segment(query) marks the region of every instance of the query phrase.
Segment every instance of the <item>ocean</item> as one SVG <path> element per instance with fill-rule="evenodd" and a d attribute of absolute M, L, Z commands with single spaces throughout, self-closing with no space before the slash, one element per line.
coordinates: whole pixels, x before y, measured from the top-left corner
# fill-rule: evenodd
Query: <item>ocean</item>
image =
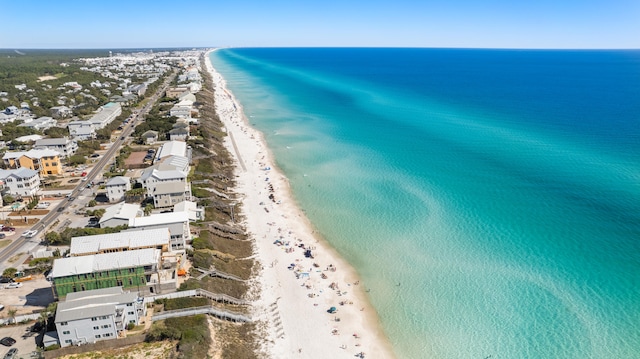
<path fill-rule="evenodd" d="M 295 199 L 321 234 L 358 271 L 398 358 L 640 358 L 640 51 L 569 51 L 448 49 L 290 48 L 221 49 L 211 54 L 212 64 L 225 78 L 252 125 L 263 133 L 279 167 L 290 180 Z"/>

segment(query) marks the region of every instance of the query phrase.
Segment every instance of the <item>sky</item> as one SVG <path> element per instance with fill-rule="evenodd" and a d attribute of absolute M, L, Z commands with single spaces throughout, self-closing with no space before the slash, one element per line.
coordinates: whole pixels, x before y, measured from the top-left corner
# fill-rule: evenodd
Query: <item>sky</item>
<path fill-rule="evenodd" d="M 0 48 L 18 49 L 41 48 L 145 48 L 172 47 L 455 47 L 466 48 L 541 48 L 582 49 L 640 48 L 640 0 L 356 0 L 210 0 L 170 1 L 112 0 L 106 1 L 78 0 L 0 0 L 1 25 Z"/>

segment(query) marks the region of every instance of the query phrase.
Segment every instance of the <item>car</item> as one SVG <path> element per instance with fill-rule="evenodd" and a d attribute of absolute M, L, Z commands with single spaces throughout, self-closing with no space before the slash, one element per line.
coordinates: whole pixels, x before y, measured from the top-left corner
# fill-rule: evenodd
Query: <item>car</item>
<path fill-rule="evenodd" d="M 4 309 L 4 305 L 0 304 L 0 311 Z"/>
<path fill-rule="evenodd" d="M 76 199 L 75 198 L 75 197 L 69 196 L 68 199 L 69 203 L 70 202 Z"/>
<path fill-rule="evenodd" d="M 0 283 L 9 283 L 13 282 L 13 279 L 8 277 L 3 277 L 5 276 L 1 277 L 0 278 Z"/>
<path fill-rule="evenodd" d="M 11 346 L 16 343 L 16 340 L 10 337 L 5 337 L 1 339 L 0 340 L 0 344 L 4 345 L 5 346 Z"/>
<path fill-rule="evenodd" d="M 22 283 L 18 282 L 13 282 L 15 283 L 10 283 L 4 288 L 7 289 L 14 289 L 22 287 Z"/>
<path fill-rule="evenodd" d="M 2 227 L 1 231 L 6 232 L 13 232 L 15 231 L 15 227 L 5 226 L 3 227 Z"/>
<path fill-rule="evenodd" d="M 100 157 L 100 154 L 93 153 L 95 154 L 90 155 L 90 158 L 95 158 Z"/>
<path fill-rule="evenodd" d="M 125 136 L 123 136 L 119 138 L 121 139 L 119 140 L 125 140 Z"/>
<path fill-rule="evenodd" d="M 25 231 L 22 235 L 28 238 L 31 238 L 35 236 L 38 232 L 37 230 L 28 230 L 30 231 Z"/>
<path fill-rule="evenodd" d="M 65 208 L 64 206 L 60 206 L 62 207 L 58 207 L 57 212 L 63 212 Z"/>
<path fill-rule="evenodd" d="M 16 357 L 18 351 L 19 350 L 15 348 L 11 348 L 5 355 L 3 358 L 4 359 L 12 359 Z"/>
<path fill-rule="evenodd" d="M 0 239 L 4 239 L 6 236 L 4 233 L 0 233 Z"/>

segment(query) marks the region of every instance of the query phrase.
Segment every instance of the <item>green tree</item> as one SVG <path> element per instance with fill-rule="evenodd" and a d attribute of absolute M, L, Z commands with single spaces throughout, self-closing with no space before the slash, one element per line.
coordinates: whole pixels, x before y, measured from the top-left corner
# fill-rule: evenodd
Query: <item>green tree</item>
<path fill-rule="evenodd" d="M 8 278 L 13 278 L 17 272 L 18 270 L 15 268 L 11 267 L 4 269 L 2 276 Z"/>
<path fill-rule="evenodd" d="M 97 205 L 97 201 L 94 199 L 90 200 L 88 203 L 88 207 L 95 207 Z"/>
<path fill-rule="evenodd" d="M 153 204 L 148 204 L 144 207 L 143 211 L 145 216 L 146 216 L 150 215 L 153 209 L 155 208 Z"/>
<path fill-rule="evenodd" d="M 86 162 L 86 158 L 82 155 L 72 155 L 69 159 L 69 165 L 74 166 L 87 163 Z"/>
<path fill-rule="evenodd" d="M 47 243 L 53 245 L 61 244 L 62 242 L 62 240 L 60 234 L 57 232 L 52 231 L 46 233 L 44 238 Z"/>
<path fill-rule="evenodd" d="M 44 134 L 51 138 L 62 138 L 70 135 L 69 134 L 68 128 L 64 127 L 65 128 L 57 127 L 52 127 L 46 130 L 45 129 Z"/>
<path fill-rule="evenodd" d="M 9 322 L 15 322 L 15 318 L 17 311 L 15 308 L 9 308 L 7 312 L 9 318 Z"/>

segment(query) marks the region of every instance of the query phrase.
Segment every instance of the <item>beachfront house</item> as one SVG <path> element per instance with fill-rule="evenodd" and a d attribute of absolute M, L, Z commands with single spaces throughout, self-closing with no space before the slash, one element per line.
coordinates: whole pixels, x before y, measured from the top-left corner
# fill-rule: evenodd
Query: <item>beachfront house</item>
<path fill-rule="evenodd" d="M 130 288 L 140 293 L 159 293 L 175 291 L 177 287 L 177 267 L 170 265 L 168 269 L 163 269 L 162 250 L 154 248 L 144 248 L 146 249 L 129 250 L 54 259 L 53 268 L 49 276 L 53 284 L 54 296 L 60 298 L 72 293 L 90 290 L 121 286 L 125 288 Z"/>
<path fill-rule="evenodd" d="M 64 301 L 59 302 L 56 311 L 55 322 L 59 343 L 61 347 L 86 344 L 104 340 L 115 339 L 124 336 L 124 332 L 128 324 L 139 325 L 146 314 L 146 308 L 142 297 L 136 292 L 123 291 L 123 287 L 112 287 L 68 294 Z"/>

